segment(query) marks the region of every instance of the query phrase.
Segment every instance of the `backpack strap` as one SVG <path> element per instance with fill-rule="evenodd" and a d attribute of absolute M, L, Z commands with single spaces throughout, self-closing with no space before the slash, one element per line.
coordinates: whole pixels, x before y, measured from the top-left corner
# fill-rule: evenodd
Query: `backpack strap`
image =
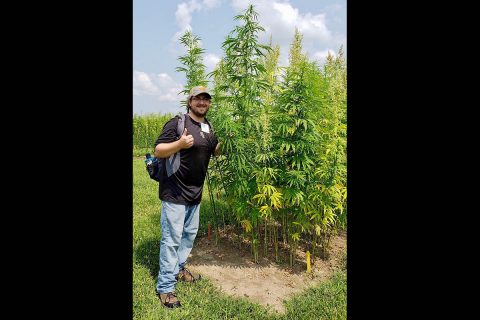
<path fill-rule="evenodd" d="M 177 138 L 181 138 L 180 137 L 183 133 L 185 126 L 185 120 L 186 114 L 181 115 L 183 116 L 175 116 L 178 118 L 177 127 Z"/>
<path fill-rule="evenodd" d="M 178 118 L 177 127 L 177 138 L 179 138 L 183 133 L 185 126 L 185 122 L 186 114 L 181 115 L 183 116 L 175 116 Z M 208 124 L 212 132 L 213 134 L 214 132 L 213 125 L 209 122 L 207 118 L 205 118 L 206 123 Z"/>
<path fill-rule="evenodd" d="M 165 162 L 166 169 L 167 173 L 168 178 L 169 177 L 173 174 L 179 169 L 180 165 L 180 151 L 178 151 L 170 156 Z M 177 139 L 179 139 L 183 133 L 185 126 L 185 114 L 181 115 L 183 116 L 175 116 L 178 118 L 177 125 Z"/>

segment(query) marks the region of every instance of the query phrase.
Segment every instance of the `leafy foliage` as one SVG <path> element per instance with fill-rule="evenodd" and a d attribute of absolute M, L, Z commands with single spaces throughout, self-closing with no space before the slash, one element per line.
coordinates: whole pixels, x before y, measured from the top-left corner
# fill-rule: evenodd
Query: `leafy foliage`
<path fill-rule="evenodd" d="M 191 30 L 187 30 L 180 38 L 180 43 L 184 45 L 187 49 L 187 53 L 184 55 L 179 57 L 178 60 L 182 63 L 183 67 L 177 67 L 176 72 L 184 72 L 186 77 L 186 84 L 184 88 L 180 93 L 188 95 L 192 87 L 200 85 L 207 86 L 208 82 L 206 79 L 205 66 L 203 63 L 202 54 L 206 51 L 200 47 L 200 38 L 192 33 Z M 182 101 L 182 105 L 187 105 L 187 100 Z"/>

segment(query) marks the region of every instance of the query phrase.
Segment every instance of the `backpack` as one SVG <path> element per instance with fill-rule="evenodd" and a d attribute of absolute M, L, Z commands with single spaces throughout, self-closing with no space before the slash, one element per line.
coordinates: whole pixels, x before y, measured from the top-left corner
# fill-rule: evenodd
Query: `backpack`
<path fill-rule="evenodd" d="M 146 169 L 151 179 L 159 182 L 160 181 L 162 169 L 165 168 L 167 172 L 167 176 L 169 177 L 173 174 L 179 169 L 180 165 L 180 151 L 176 152 L 178 153 L 173 154 L 168 158 L 163 158 L 159 159 L 152 156 L 148 153 L 145 156 Z M 177 127 L 177 141 L 183 133 L 185 126 L 185 113 L 181 116 L 174 116 L 178 118 Z M 205 120 L 209 126 L 212 133 L 214 132 L 213 127 L 209 121 L 205 117 Z"/>

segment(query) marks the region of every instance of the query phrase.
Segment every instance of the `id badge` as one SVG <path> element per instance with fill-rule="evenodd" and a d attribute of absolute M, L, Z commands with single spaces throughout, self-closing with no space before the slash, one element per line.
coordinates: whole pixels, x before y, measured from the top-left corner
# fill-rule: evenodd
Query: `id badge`
<path fill-rule="evenodd" d="M 201 123 L 201 131 L 206 132 L 204 133 L 209 133 L 209 128 L 208 124 L 204 123 Z"/>

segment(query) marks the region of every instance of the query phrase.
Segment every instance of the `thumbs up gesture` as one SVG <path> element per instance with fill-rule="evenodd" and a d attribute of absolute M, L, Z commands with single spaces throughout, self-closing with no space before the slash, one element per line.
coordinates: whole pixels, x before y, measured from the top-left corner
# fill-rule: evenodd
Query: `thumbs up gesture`
<path fill-rule="evenodd" d="M 188 135 L 187 128 L 185 128 L 183 133 L 179 140 L 180 142 L 181 149 L 187 149 L 193 146 L 194 140 L 193 136 L 192 135 Z"/>

